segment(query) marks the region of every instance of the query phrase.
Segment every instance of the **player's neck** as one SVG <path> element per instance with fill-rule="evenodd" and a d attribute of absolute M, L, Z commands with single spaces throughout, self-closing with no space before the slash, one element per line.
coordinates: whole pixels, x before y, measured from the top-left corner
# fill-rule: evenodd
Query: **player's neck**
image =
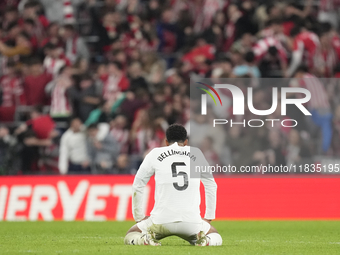
<path fill-rule="evenodd" d="M 180 146 L 184 147 L 186 145 L 184 143 L 176 142 L 174 142 L 176 143 Z M 169 144 L 169 146 L 173 145 L 174 143 L 170 143 L 172 144 Z"/>

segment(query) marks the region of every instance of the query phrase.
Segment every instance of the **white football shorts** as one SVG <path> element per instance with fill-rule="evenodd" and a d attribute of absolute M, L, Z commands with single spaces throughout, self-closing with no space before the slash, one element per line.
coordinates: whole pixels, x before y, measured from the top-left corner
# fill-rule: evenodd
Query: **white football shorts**
<path fill-rule="evenodd" d="M 210 229 L 210 224 L 203 220 L 199 223 L 185 222 L 176 222 L 161 224 L 153 224 L 151 217 L 150 217 L 138 223 L 137 222 L 137 227 L 143 232 L 141 233 L 146 233 L 149 229 L 155 233 L 156 233 L 156 238 L 159 240 L 168 236 L 174 235 L 182 238 L 190 242 L 194 239 L 199 232 L 203 231 L 206 235 Z"/>

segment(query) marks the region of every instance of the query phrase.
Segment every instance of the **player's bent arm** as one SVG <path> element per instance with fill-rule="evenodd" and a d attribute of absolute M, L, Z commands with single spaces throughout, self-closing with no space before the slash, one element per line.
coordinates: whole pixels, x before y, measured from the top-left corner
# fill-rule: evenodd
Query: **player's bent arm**
<path fill-rule="evenodd" d="M 201 180 L 204 186 L 205 192 L 206 210 L 204 218 L 207 220 L 211 221 L 211 220 L 215 219 L 216 206 L 217 194 L 217 185 L 213 177 L 209 178 L 206 178 L 202 177 Z"/>
<path fill-rule="evenodd" d="M 134 180 L 133 187 L 132 206 L 133 212 L 133 216 L 136 222 L 138 222 L 142 220 L 145 216 L 143 209 L 143 197 L 144 189 L 147 184 L 149 180 L 145 180 L 141 179 L 136 176 Z"/>
<path fill-rule="evenodd" d="M 135 177 L 132 187 L 133 191 L 132 200 L 132 210 L 133 216 L 136 222 L 138 222 L 142 220 L 145 216 L 143 208 L 143 197 L 144 189 L 151 177 L 154 173 L 154 168 L 153 170 L 151 159 L 152 161 L 152 150 L 145 158 L 142 163 Z"/>

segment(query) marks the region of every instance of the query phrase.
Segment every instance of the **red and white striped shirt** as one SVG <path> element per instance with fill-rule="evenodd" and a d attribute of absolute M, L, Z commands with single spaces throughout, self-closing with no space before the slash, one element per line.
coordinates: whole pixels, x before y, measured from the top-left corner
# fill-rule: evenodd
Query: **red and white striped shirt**
<path fill-rule="evenodd" d="M 322 51 L 322 59 L 325 70 L 324 75 L 326 77 L 331 77 L 333 73 L 333 71 L 338 62 L 338 58 L 336 52 L 334 48 L 330 48 L 327 50 Z"/>
<path fill-rule="evenodd" d="M 315 62 L 314 60 L 319 57 L 321 52 L 320 47 L 320 42 L 318 37 L 315 33 L 308 31 L 303 31 L 295 37 L 293 44 L 293 51 L 298 51 L 302 52 L 304 57 L 307 62 L 309 67 L 313 69 Z"/>
<path fill-rule="evenodd" d="M 22 84 L 22 80 L 16 77 L 10 77 L 6 75 L 6 76 L 1 77 L 0 82 L 0 86 L 2 93 L 2 102 L 1 106 L 4 107 L 12 107 L 19 104 L 23 104 L 24 102 L 24 96 Z"/>
<path fill-rule="evenodd" d="M 192 1 L 190 6 L 190 10 L 192 13 L 192 17 L 194 17 L 194 23 L 193 30 L 198 33 L 206 29 L 210 26 L 214 16 L 218 10 L 221 10 L 223 6 L 224 8 L 223 1 L 215 0 L 205 0 L 203 4 L 198 5 L 196 1 Z"/>
<path fill-rule="evenodd" d="M 109 75 L 111 76 L 103 77 L 101 78 L 104 84 L 103 89 L 103 98 L 108 101 L 113 102 L 117 99 L 120 93 L 120 92 L 125 91 L 129 88 L 130 84 L 129 85 L 129 80 L 123 75 L 119 76 Z"/>
<path fill-rule="evenodd" d="M 47 73 L 51 74 L 54 78 L 58 76 L 59 72 L 59 71 L 62 67 L 66 65 L 70 65 L 70 61 L 69 61 L 65 58 L 60 58 L 56 59 L 46 56 L 48 57 L 45 57 L 43 65 Z"/>
<path fill-rule="evenodd" d="M 66 94 L 67 89 L 72 85 L 72 80 L 67 77 L 59 76 L 60 77 L 55 80 L 55 86 L 52 92 L 51 99 L 51 104 L 50 115 L 53 117 L 67 117 L 71 115 L 72 111 L 71 105 L 68 98 Z"/>
<path fill-rule="evenodd" d="M 258 41 L 253 47 L 253 51 L 257 60 L 259 61 L 260 60 L 266 55 L 269 49 L 269 48 L 274 46 L 278 51 L 278 53 L 281 59 L 286 63 L 287 63 L 287 54 L 284 48 L 280 42 L 281 41 L 279 41 L 273 37 L 269 37 Z"/>

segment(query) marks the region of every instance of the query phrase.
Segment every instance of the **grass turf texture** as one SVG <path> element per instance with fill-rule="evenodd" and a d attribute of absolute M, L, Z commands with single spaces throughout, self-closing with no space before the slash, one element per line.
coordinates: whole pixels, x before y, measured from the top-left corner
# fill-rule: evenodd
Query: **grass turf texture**
<path fill-rule="evenodd" d="M 162 240 L 162 247 L 138 246 L 125 246 L 122 241 L 126 232 L 134 222 L 0 222 L 0 254 L 21 254 L 25 253 L 34 254 L 112 254 L 117 255 L 124 254 L 153 255 L 188 254 L 192 255 L 197 254 L 208 255 L 231 254 L 235 255 L 240 254 L 324 254 L 340 254 L 340 221 L 216 221 L 212 224 L 218 229 L 223 239 L 223 247 L 194 247 L 176 237 L 170 237 Z"/>

